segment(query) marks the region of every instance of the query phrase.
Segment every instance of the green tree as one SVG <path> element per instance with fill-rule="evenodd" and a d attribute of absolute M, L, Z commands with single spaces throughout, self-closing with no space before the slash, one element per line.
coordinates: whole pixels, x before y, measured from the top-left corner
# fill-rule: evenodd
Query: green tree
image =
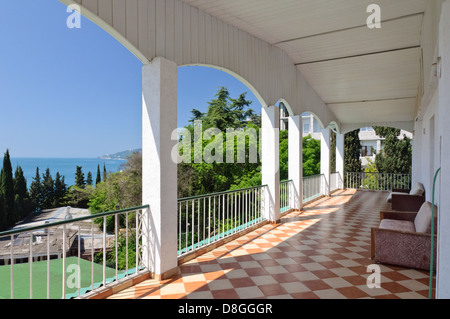
<path fill-rule="evenodd" d="M 93 191 L 93 187 L 91 186 L 78 187 L 77 185 L 73 185 L 69 187 L 69 188 L 64 199 L 64 204 L 73 207 L 86 209 L 89 208 L 88 204 L 91 198 Z"/>
<path fill-rule="evenodd" d="M 190 196 L 227 190 L 236 185 L 241 185 L 243 180 L 248 181 L 248 172 L 254 172 L 261 165 L 257 155 L 254 161 L 249 160 L 249 149 L 259 149 L 258 141 L 259 127 L 254 124 L 251 119 L 256 120 L 258 117 L 253 110 L 249 108 L 252 102 L 246 99 L 246 93 L 240 94 L 238 98 L 232 98 L 227 88 L 221 87 L 213 99 L 208 104 L 207 112 L 203 113 L 195 109 L 192 112 L 191 124 L 186 127 L 191 136 L 191 163 L 184 163 L 178 166 L 178 174 L 183 178 L 190 177 L 190 181 L 184 188 L 180 189 L 184 196 Z M 226 136 L 222 134 L 223 141 L 211 134 L 211 139 L 205 138 L 212 128 L 221 133 L 229 132 L 233 134 L 234 154 L 234 164 L 227 163 L 227 146 Z M 196 162 L 196 143 L 204 143 L 198 147 L 202 155 L 211 153 L 214 159 L 205 159 L 200 163 Z M 200 127 L 197 121 L 201 121 L 201 128 L 204 138 L 195 142 L 195 131 Z M 245 142 L 245 156 L 240 156 L 236 140 Z M 256 134 L 255 139 L 246 135 L 246 129 Z M 227 145 L 232 150 L 231 145 Z"/>
<path fill-rule="evenodd" d="M 39 171 L 39 167 L 36 168 L 36 173 L 30 186 L 30 199 L 34 210 L 39 210 L 41 209 L 42 201 L 43 197 L 41 180 Z"/>
<path fill-rule="evenodd" d="M 254 118 L 254 111 L 248 107 L 251 105 L 252 101 L 246 99 L 246 93 L 243 93 L 236 99 L 231 98 L 228 89 L 221 86 L 215 96 L 216 98 L 212 100 L 208 103 L 208 109 L 206 113 L 202 113 L 195 109 L 192 110 L 193 116 L 191 122 L 198 120 L 202 120 L 203 129 L 206 130 L 210 128 L 216 128 L 224 132 L 229 128 L 242 128 L 246 127 L 246 120 L 250 118 Z"/>
<path fill-rule="evenodd" d="M 110 174 L 107 180 L 97 185 L 93 190 L 88 204 L 92 213 L 100 213 L 115 210 L 117 206 L 123 208 L 139 206 L 142 204 L 142 155 L 140 152 L 136 152 L 129 156 L 127 162 L 121 167 L 122 171 Z"/>
<path fill-rule="evenodd" d="M 84 174 L 81 166 L 76 166 L 75 181 L 75 185 L 80 188 L 84 188 L 86 184 L 85 177 L 84 179 Z"/>
<path fill-rule="evenodd" d="M 116 260 L 116 245 L 117 247 L 117 262 L 118 270 L 127 270 L 127 261 L 128 263 L 128 269 L 136 267 L 136 235 L 135 231 L 130 231 L 127 241 L 126 235 L 122 233 L 118 235 L 118 241 L 112 243 L 111 247 L 111 251 L 106 257 L 106 264 L 108 267 L 115 268 Z M 100 252 L 94 255 L 94 262 L 101 264 L 103 261 L 103 252 Z"/>
<path fill-rule="evenodd" d="M 321 148 L 320 150 L 321 145 L 319 141 L 315 139 L 310 135 L 303 137 L 302 142 L 303 169 L 303 177 L 310 176 L 320 174 L 320 156 Z"/>
<path fill-rule="evenodd" d="M 412 151 L 411 139 L 404 135 L 401 138 L 400 133 L 402 130 L 388 127 L 373 127 L 377 135 L 385 139 L 383 149 L 376 155 L 375 162 L 377 170 L 382 173 L 390 173 L 409 174 L 411 173 Z"/>
<path fill-rule="evenodd" d="M 280 153 L 279 157 L 280 171 L 280 180 L 287 180 L 288 178 L 289 172 L 288 159 L 289 155 L 288 144 L 288 130 L 281 130 L 279 133 L 279 140 L 280 138 L 279 147 Z"/>
<path fill-rule="evenodd" d="M 129 156 L 127 162 L 120 167 L 123 169 L 119 172 L 113 173 L 108 176 L 107 180 L 97 185 L 92 191 L 88 204 L 88 206 L 92 214 L 116 210 L 117 207 L 126 208 L 140 206 L 142 203 L 142 154 L 138 151 Z M 108 231 L 113 231 L 115 222 L 113 216 L 106 217 L 106 226 Z M 103 219 L 95 220 L 101 228 L 103 224 Z M 132 213 L 129 217 L 129 222 L 133 223 L 134 219 Z M 123 224 L 123 218 L 119 222 Z"/>
<path fill-rule="evenodd" d="M 3 196 L 3 211 L 6 217 L 6 226 L 10 227 L 14 224 L 16 220 L 15 213 L 15 200 L 14 185 L 13 172 L 11 163 L 10 159 L 9 150 L 7 150 L 4 156 L 3 162 L 3 166 L 2 170 L 0 174 L 1 178 L 0 182 L 1 186 L 0 188 L 1 192 L 0 196 Z"/>
<path fill-rule="evenodd" d="M 378 190 L 379 182 L 379 176 L 378 171 L 375 164 L 369 160 L 368 164 L 364 170 L 365 174 L 364 175 L 365 178 L 361 180 L 361 184 L 362 188 L 369 189 Z"/>

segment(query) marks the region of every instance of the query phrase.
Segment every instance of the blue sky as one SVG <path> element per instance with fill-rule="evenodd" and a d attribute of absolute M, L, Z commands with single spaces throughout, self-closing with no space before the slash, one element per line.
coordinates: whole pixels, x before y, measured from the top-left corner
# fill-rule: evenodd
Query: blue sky
<path fill-rule="evenodd" d="M 69 29 L 66 25 L 67 16 L 66 7 L 57 0 L 0 0 L 0 155 L 9 149 L 12 157 L 95 157 L 141 146 L 141 86 L 141 75 L 142 63 L 111 36 L 87 19 L 82 18 L 81 29 Z M 178 126 L 184 126 L 191 116 L 190 109 L 195 108 L 204 111 L 220 86 L 228 87 L 233 98 L 241 93 L 248 92 L 247 98 L 254 101 L 252 108 L 259 113 L 261 107 L 256 98 L 246 86 L 225 72 L 203 67 L 179 67 L 178 85 Z"/>

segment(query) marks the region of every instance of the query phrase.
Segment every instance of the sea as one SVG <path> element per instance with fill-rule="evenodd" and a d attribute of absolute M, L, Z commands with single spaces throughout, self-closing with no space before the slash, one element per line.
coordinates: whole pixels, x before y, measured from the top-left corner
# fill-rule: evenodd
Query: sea
<path fill-rule="evenodd" d="M 54 180 L 58 171 L 60 175 L 65 177 L 65 182 L 68 187 L 75 184 L 75 174 L 77 166 L 81 166 L 86 180 L 89 171 L 91 172 L 94 183 L 96 179 L 98 165 L 100 165 L 101 174 L 103 171 L 104 164 L 108 173 L 114 173 L 121 170 L 121 165 L 125 163 L 125 160 L 92 158 L 11 158 L 11 162 L 14 174 L 17 166 L 21 166 L 27 181 L 27 185 L 29 188 L 36 174 L 36 169 L 38 166 L 41 178 L 40 180 L 48 167 Z"/>

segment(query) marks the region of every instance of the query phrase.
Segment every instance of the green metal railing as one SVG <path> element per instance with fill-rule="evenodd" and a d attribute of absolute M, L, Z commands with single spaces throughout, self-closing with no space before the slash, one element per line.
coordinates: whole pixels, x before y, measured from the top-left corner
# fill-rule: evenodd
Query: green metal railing
<path fill-rule="evenodd" d="M 374 172 L 345 172 L 344 185 L 345 188 L 353 189 L 370 190 L 390 191 L 393 189 L 411 189 L 411 174 L 384 173 Z"/>
<path fill-rule="evenodd" d="M 267 185 L 259 186 L 204 195 L 178 199 L 178 255 L 181 256 L 222 239 L 254 226 L 262 222 L 263 200 Z"/>
<path fill-rule="evenodd" d="M 280 212 L 282 213 L 287 211 L 293 207 L 291 207 L 292 203 L 292 199 L 291 197 L 292 195 L 291 190 L 292 192 L 291 186 L 292 188 L 292 180 L 285 180 L 280 182 Z"/>

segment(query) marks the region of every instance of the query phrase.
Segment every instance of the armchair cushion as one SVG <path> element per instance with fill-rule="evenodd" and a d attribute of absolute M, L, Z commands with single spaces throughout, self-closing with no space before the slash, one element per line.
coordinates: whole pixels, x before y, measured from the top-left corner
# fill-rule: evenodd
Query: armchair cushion
<path fill-rule="evenodd" d="M 388 196 L 386 201 L 389 203 L 392 202 L 393 195 L 408 195 L 423 196 L 425 192 L 425 190 L 423 184 L 419 182 L 416 182 L 413 187 L 409 190 L 404 190 L 396 189 L 391 191 Z"/>
<path fill-rule="evenodd" d="M 431 233 L 431 227 L 432 209 L 432 205 L 430 202 L 426 202 L 424 203 L 423 203 L 414 221 L 414 223 L 415 231 L 421 233 Z"/>
<path fill-rule="evenodd" d="M 418 183 L 415 183 L 414 187 L 410 190 L 409 194 L 412 195 L 417 195 L 422 196 L 425 191 L 424 187 L 422 183 L 416 182 Z"/>
<path fill-rule="evenodd" d="M 390 192 L 388 196 L 386 201 L 389 203 L 392 201 L 392 196 L 395 195 L 404 195 L 409 193 L 401 192 L 397 192 L 391 191 L 393 192 Z"/>

